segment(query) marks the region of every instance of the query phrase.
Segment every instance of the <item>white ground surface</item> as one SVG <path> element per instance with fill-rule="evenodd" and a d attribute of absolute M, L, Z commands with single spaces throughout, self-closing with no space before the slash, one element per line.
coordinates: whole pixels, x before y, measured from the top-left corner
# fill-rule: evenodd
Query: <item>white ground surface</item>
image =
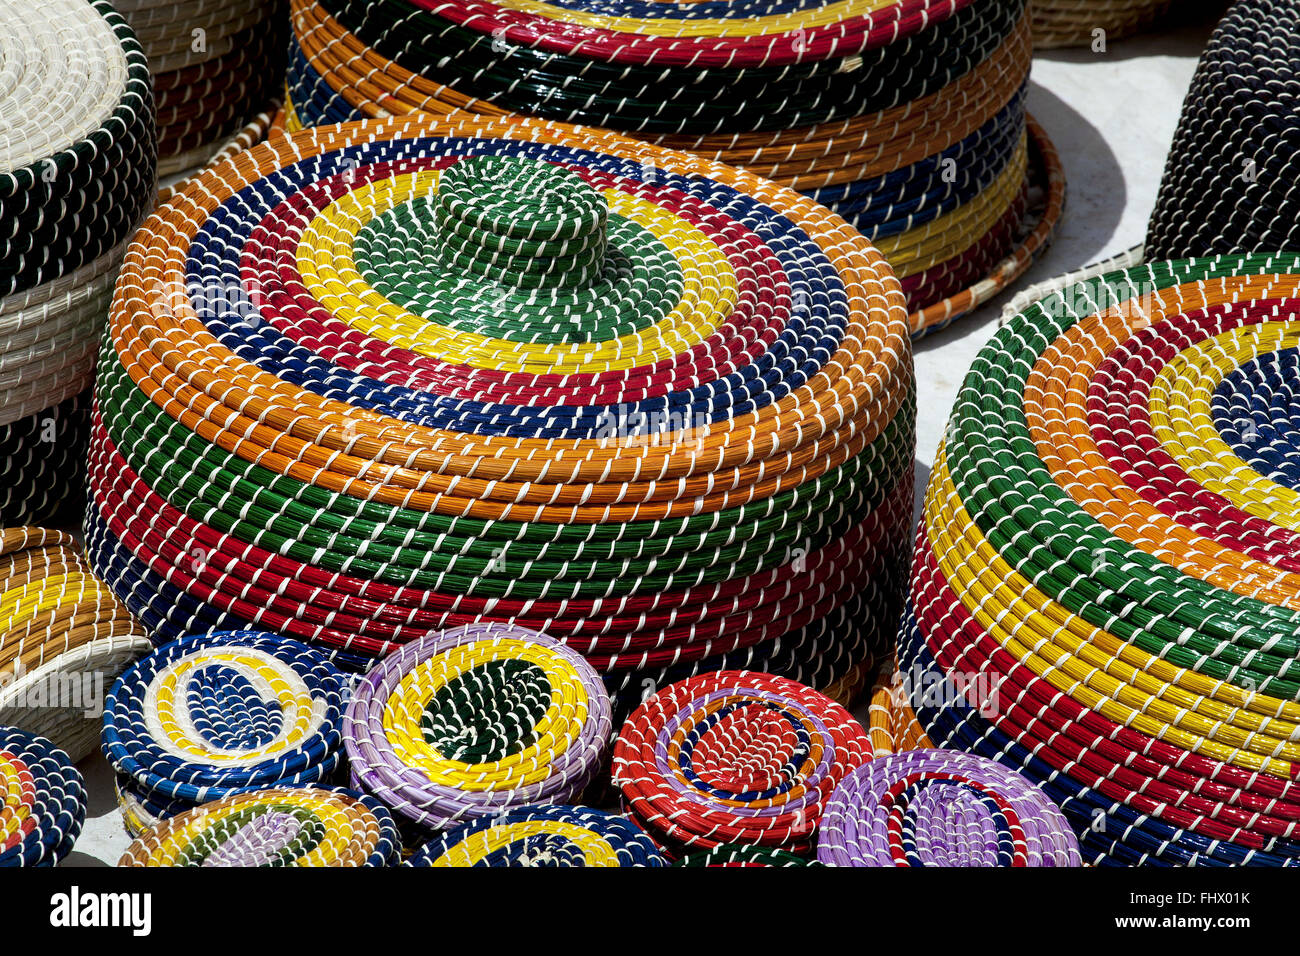
<path fill-rule="evenodd" d="M 1035 58 L 1028 106 L 1045 128 L 1063 156 L 1067 181 L 1067 207 L 1053 244 L 1016 287 L 1044 280 L 1116 253 L 1142 241 L 1187 85 L 1215 19 L 1209 12 L 1156 35 L 1112 43 L 1104 55 L 1086 51 L 1050 51 Z M 994 331 L 1001 309 L 1014 289 L 976 313 L 917 343 L 916 362 L 919 390 L 917 497 L 923 488 L 954 397 L 974 356 Z M 111 772 L 98 754 L 80 763 L 92 796 L 83 835 L 65 865 L 112 866 L 129 844 L 115 807 Z"/>

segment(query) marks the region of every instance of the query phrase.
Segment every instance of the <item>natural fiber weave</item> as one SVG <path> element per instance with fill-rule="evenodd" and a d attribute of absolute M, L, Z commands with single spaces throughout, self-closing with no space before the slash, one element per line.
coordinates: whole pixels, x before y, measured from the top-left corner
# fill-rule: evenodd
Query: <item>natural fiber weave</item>
<path fill-rule="evenodd" d="M 328 782 L 340 761 L 342 711 L 348 690 L 345 678 L 315 648 L 248 630 L 189 637 L 165 645 L 127 670 L 114 686 L 106 704 L 103 728 L 103 752 L 117 773 L 123 803 L 133 816 L 146 823 L 231 794 L 282 786 Z"/>
<path fill-rule="evenodd" d="M 416 867 L 657 867 L 668 865 L 652 841 L 626 818 L 583 807 L 553 805 L 521 808 L 497 817 L 485 817 L 434 838 L 415 853 L 404 865 Z"/>
<path fill-rule="evenodd" d="M 23 866 L 54 866 L 70 852 L 81 830 L 86 815 L 86 794 L 82 778 L 67 756 L 46 739 L 15 728 L 0 726 L 0 867 Z"/>
<path fill-rule="evenodd" d="M 1294 300 L 1300 288 L 1300 262 L 1294 255 L 1258 255 L 1148 264 L 1065 288 L 1008 320 L 978 358 L 961 392 L 927 492 L 914 569 L 911 607 L 900 640 L 900 667 L 914 676 L 910 703 L 933 743 L 996 758 L 1036 782 L 1067 813 L 1089 863 L 1286 864 L 1297 858 L 1295 774 L 1298 676 L 1294 657 L 1297 621 L 1296 501 L 1288 468 L 1294 405 L 1288 380 L 1298 338 Z"/>
<path fill-rule="evenodd" d="M 0 260 L 0 508 L 0 528 L 54 521 L 63 503 L 81 497 L 87 434 L 84 393 L 91 384 L 94 352 L 125 243 L 153 200 L 155 151 L 150 80 L 141 48 L 127 25 L 104 0 L 57 0 L 36 4 L 7 0 L 0 4 L 0 18 L 6 29 L 0 39 Z"/>
<path fill-rule="evenodd" d="M 132 610 L 161 637 L 250 623 L 321 644 L 352 667 L 441 628 L 480 619 L 544 630 L 590 661 L 627 712 L 645 689 L 723 666 L 773 670 L 816 685 L 854 687 L 892 638 L 910 513 L 914 402 L 902 295 L 887 266 L 855 231 L 810 201 L 750 175 L 613 136 L 529 121 L 505 124 L 466 117 L 315 130 L 256 146 L 196 179 L 149 222 L 119 281 L 109 346 L 101 350 L 87 543 L 95 563 Z M 509 183 L 546 183 L 569 231 L 520 237 L 502 223 L 548 221 L 547 202 Z M 501 262 L 537 256 L 526 287 L 505 284 Z M 436 184 L 458 169 L 468 201 Z M 602 272 L 587 283 L 583 274 L 603 254 Z"/>
<path fill-rule="evenodd" d="M 1069 47 L 1090 47 L 1100 38 L 1108 44 L 1138 32 L 1150 25 L 1172 6 L 1172 0 L 1031 0 L 1034 49 L 1041 50 Z M 1103 31 L 1099 38 L 1097 31 Z"/>
<path fill-rule="evenodd" d="M 1081 865 L 1078 844 L 1060 811 L 1042 793 L 1023 778 L 995 762 L 960 752 L 929 749 L 877 757 L 854 771 L 838 784 L 826 806 L 817 842 L 817 860 L 835 866 L 1055 867 Z"/>
<path fill-rule="evenodd" d="M 395 865 L 400 857 L 400 840 L 391 815 L 378 801 L 344 789 L 298 788 L 271 788 L 230 795 L 187 811 L 162 822 L 135 839 L 117 864 L 123 867 L 373 867 Z"/>
<path fill-rule="evenodd" d="M 525 114 L 610 128 L 746 169 L 808 193 L 840 214 L 878 245 L 903 277 L 958 259 L 982 239 L 981 255 L 961 273 L 946 267 L 949 285 L 918 281 L 913 290 L 914 329 L 952 320 L 1018 276 L 1054 229 L 1061 197 L 1043 207 L 1046 215 L 1022 223 L 1027 207 L 1017 199 L 1030 185 L 1055 188 L 1059 170 L 1028 169 L 1015 145 L 1025 126 L 1023 96 L 1030 65 L 1029 19 L 1023 0 L 875 2 L 855 5 L 592 3 L 507 3 L 489 8 L 398 0 L 292 0 L 293 28 L 288 80 L 287 128 L 419 112 L 445 115 L 461 109 L 494 116 Z"/>
<path fill-rule="evenodd" d="M 50 739 L 75 762 L 92 752 L 98 744 L 105 680 L 112 681 L 128 664 L 152 648 L 142 630 L 105 584 L 94 578 L 72 536 L 39 528 L 19 527 L 0 530 L 0 724 L 17 726 Z"/>
<path fill-rule="evenodd" d="M 784 678 L 744 672 L 704 674 L 660 690 L 632 714 L 619 733 L 613 753 L 613 781 L 633 818 L 675 856 L 699 848 L 708 849 L 731 843 L 808 853 L 826 800 L 838 781 L 872 756 L 866 732 L 844 708 L 815 691 Z"/>
<path fill-rule="evenodd" d="M 1300 247 L 1300 207 L 1296 193 L 1300 139 L 1300 33 L 1294 4 L 1277 0 L 1238 0 L 1216 28 L 1191 80 L 1147 232 L 1145 254 L 1148 260 L 1243 253 Z"/>
<path fill-rule="evenodd" d="M 602 764 L 612 732 L 611 706 L 599 677 L 580 655 L 545 635 L 515 627 L 491 623 L 463 626 L 406 645 L 373 668 L 355 690 L 344 721 L 344 740 L 354 784 L 429 831 L 443 830 L 482 816 L 498 816 L 522 805 L 577 800 Z"/>
<path fill-rule="evenodd" d="M 814 867 L 819 865 L 817 861 L 782 850 L 755 846 L 723 845 L 718 847 L 689 854 L 675 861 L 672 866 L 681 867 Z"/>

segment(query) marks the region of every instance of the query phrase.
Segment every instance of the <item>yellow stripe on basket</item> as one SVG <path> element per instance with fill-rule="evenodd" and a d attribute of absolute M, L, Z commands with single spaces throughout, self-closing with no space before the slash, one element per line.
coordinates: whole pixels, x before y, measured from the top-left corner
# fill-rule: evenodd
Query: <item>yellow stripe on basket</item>
<path fill-rule="evenodd" d="M 405 674 L 384 704 L 383 729 L 400 761 L 425 773 L 431 782 L 471 791 L 488 791 L 506 785 L 516 787 L 546 780 L 552 773 L 551 764 L 580 733 L 588 715 L 588 704 L 580 679 L 568 662 L 544 645 L 505 639 L 459 645 L 424 661 Z M 474 764 L 444 758 L 424 738 L 421 723 L 428 701 L 447 684 L 477 667 L 502 659 L 527 661 L 539 667 L 550 681 L 551 696 L 546 712 L 533 728 L 537 738 L 533 744 L 501 760 Z"/>
<path fill-rule="evenodd" d="M 1114 722 L 1216 760 L 1290 779 L 1300 748 L 1292 739 L 1300 734 L 1300 705 L 1258 693 L 1168 663 L 1078 617 L 1034 586 L 1001 557 L 964 510 L 947 468 L 945 451 L 940 448 L 924 507 L 928 541 L 952 590 L 980 627 L 1019 661 L 1058 690 Z"/>
<path fill-rule="evenodd" d="M 515 842 L 544 834 L 563 836 L 583 851 L 586 866 L 619 866 L 618 853 L 603 836 L 581 827 L 564 821 L 535 820 L 500 825 L 474 832 L 452 846 L 430 864 L 436 867 L 466 867 L 473 866 L 493 853 Z"/>
<path fill-rule="evenodd" d="M 906 232 L 872 241 L 894 268 L 900 278 L 919 273 L 959 255 L 975 244 L 997 224 L 1023 187 L 1028 167 L 1028 142 L 1026 134 L 1022 134 L 1019 145 L 1005 168 L 991 184 L 979 195 L 948 213 Z"/>
<path fill-rule="evenodd" d="M 0 796 L 4 797 L 0 805 L 4 812 L 0 814 L 0 844 L 14 833 L 19 831 L 32 811 L 30 805 L 23 800 L 22 773 L 19 766 L 9 759 L 4 759 L 4 754 L 0 752 Z"/>
<path fill-rule="evenodd" d="M 63 606 L 85 602 L 89 599 L 102 599 L 105 607 L 112 607 L 115 600 L 105 585 L 92 576 L 81 572 L 70 572 L 40 578 L 0 593 L 0 628 L 12 629 L 42 614 L 54 611 Z"/>
<path fill-rule="evenodd" d="M 267 811 L 282 807 L 303 808 L 311 812 L 323 826 L 326 836 L 312 851 L 289 862 L 292 866 L 307 867 L 329 866 L 338 855 L 336 851 L 339 845 L 347 846 L 350 841 L 354 827 L 352 816 L 345 808 L 334 802 L 322 800 L 319 793 L 308 790 L 296 793 L 289 789 L 281 789 L 276 792 L 273 803 L 267 805 Z M 202 842 L 206 831 L 226 816 L 246 810 L 250 803 L 255 803 L 257 794 L 249 794 L 250 800 L 234 802 L 230 805 L 214 809 L 209 805 L 203 809 L 207 812 L 189 814 L 185 822 L 160 835 L 156 847 L 150 855 L 151 864 L 155 866 L 174 866 L 183 852 L 196 843 Z"/>
<path fill-rule="evenodd" d="M 654 20 L 598 14 L 534 0 L 502 0 L 495 5 L 504 9 L 513 10 L 560 22 L 606 30 L 662 37 L 755 37 L 833 25 L 854 17 L 862 17 L 896 5 L 897 0 L 845 0 L 794 12 L 732 19 L 670 19 Z"/>
<path fill-rule="evenodd" d="M 1300 531 L 1300 494 L 1265 477 L 1240 458 L 1219 435 L 1210 410 L 1213 393 L 1227 375 L 1261 354 L 1300 347 L 1300 322 L 1286 321 L 1245 326 L 1215 336 L 1179 353 L 1167 363 L 1153 382 L 1149 404 L 1152 429 L 1170 456 L 1193 480 L 1254 516 L 1294 531 Z"/>
<path fill-rule="evenodd" d="M 303 685 L 296 688 L 285 680 L 287 665 L 277 668 L 272 662 L 244 652 L 238 648 L 196 654 L 179 660 L 162 672 L 151 687 L 145 705 L 146 718 L 156 716 L 164 734 L 155 737 L 159 746 L 177 751 L 211 764 L 244 764 L 271 757 L 295 748 L 319 727 L 321 716 L 318 703 Z M 207 742 L 191 735 L 187 729 L 189 721 L 181 717 L 178 708 L 178 700 L 193 671 L 215 663 L 227 665 L 262 679 L 280 706 L 285 723 L 277 738 L 256 749 L 225 751 L 215 749 Z M 188 709 L 182 699 L 179 706 Z"/>
<path fill-rule="evenodd" d="M 641 331 L 604 342 L 541 345 L 488 337 L 443 326 L 404 309 L 374 290 L 356 268 L 353 251 L 356 234 L 372 219 L 409 200 L 429 195 L 436 188 L 437 171 L 422 171 L 362 186 L 335 201 L 308 224 L 297 251 L 297 264 L 306 290 L 336 317 L 372 337 L 429 356 L 486 369 L 543 374 L 591 373 L 634 368 L 668 359 L 707 340 L 734 310 L 738 299 L 737 278 L 722 250 L 699 229 L 652 203 L 617 190 L 605 190 L 610 212 L 634 221 L 656 236 L 677 258 L 684 280 L 683 298 L 665 319 Z"/>

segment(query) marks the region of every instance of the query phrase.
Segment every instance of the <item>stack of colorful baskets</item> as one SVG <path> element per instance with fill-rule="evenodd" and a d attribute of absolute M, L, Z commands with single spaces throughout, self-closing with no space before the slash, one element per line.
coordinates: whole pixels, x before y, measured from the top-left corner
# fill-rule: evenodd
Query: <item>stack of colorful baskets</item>
<path fill-rule="evenodd" d="M 440 831 L 478 818 L 496 816 L 527 804 L 576 802 L 602 766 L 613 730 L 610 701 L 598 674 L 577 652 L 542 634 L 509 625 L 488 623 L 458 627 L 406 645 L 377 664 L 358 685 L 346 713 L 344 740 L 354 786 L 378 797 L 424 831 Z"/>
<path fill-rule="evenodd" d="M 1009 320 L 982 352 L 963 386 L 930 482 L 917 547 L 911 604 L 900 642 L 901 667 L 926 676 L 911 701 L 933 743 L 998 759 L 1040 785 L 1070 818 L 1089 863 L 1282 864 L 1300 860 L 1300 797 L 1295 782 L 1300 759 L 1300 503 L 1294 459 L 1300 256 L 1261 254 L 1148 264 L 1064 289 Z"/>
<path fill-rule="evenodd" d="M 501 816 L 481 819 L 443 834 L 423 846 L 407 862 L 408 866 L 423 867 L 662 867 L 668 864 L 651 839 L 626 818 L 583 807 L 551 805 L 522 808 Z"/>
<path fill-rule="evenodd" d="M 858 233 L 809 199 L 740 171 L 611 135 L 534 121 L 502 123 L 462 115 L 314 129 L 259 145 L 198 178 L 151 219 L 130 253 L 115 298 L 110 342 L 101 351 L 86 540 L 96 567 L 146 625 L 163 638 L 248 623 L 317 644 L 356 667 L 437 629 L 477 621 L 507 622 L 546 633 L 584 655 L 627 711 L 653 686 L 723 667 L 769 670 L 848 696 L 892 641 L 906 586 L 915 406 L 904 300 L 886 262 Z"/>
<path fill-rule="evenodd" d="M 1023 111 L 1031 48 L 1026 0 L 873 0 L 864 4 L 735 2 L 665 3 L 630 0 L 553 3 L 512 0 L 490 6 L 461 0 L 434 5 L 414 0 L 292 0 L 293 33 L 289 69 L 289 128 L 416 112 L 445 114 L 462 108 L 488 115 L 522 114 L 607 128 L 740 167 L 805 192 L 835 210 L 874 241 L 904 280 L 915 332 L 944 323 L 990 298 L 1024 270 L 1049 239 L 1063 206 L 1064 188 L 1059 161 L 1045 135 Z"/>
<path fill-rule="evenodd" d="M 76 762 L 98 746 L 106 680 L 113 681 L 129 663 L 152 649 L 142 629 L 108 587 L 91 574 L 80 548 L 69 534 L 37 528 L 0 528 L 0 724 L 16 726 L 50 739 Z"/>
<path fill-rule="evenodd" d="M 124 245 L 151 204 L 154 195 L 155 151 L 150 81 L 143 54 L 129 27 L 105 0 L 52 0 L 40 3 L 0 0 L 0 64 L 0 266 L 0 528 L 49 521 L 65 502 L 78 497 L 83 473 L 88 410 L 84 394 L 92 379 L 94 353 Z"/>
<path fill-rule="evenodd" d="M 1023 777 L 990 760 L 960 752 L 930 749 L 879 757 L 858 768 L 838 785 L 825 808 L 817 844 L 817 859 L 826 865 L 865 867 L 1079 867 L 1079 846 L 1060 810 Z"/>
<path fill-rule="evenodd" d="M 117 776 L 118 796 L 127 830 L 137 835 L 162 819 L 232 794 L 280 786 L 331 783 L 341 760 L 341 724 L 348 691 L 347 679 L 316 650 L 301 643 L 258 632 L 228 632 L 184 638 L 160 648 L 125 672 L 113 687 L 104 711 L 102 747 Z"/>
<path fill-rule="evenodd" d="M 13 728 L 0 726 L 0 867 L 35 866 L 53 866 L 68 855 L 81 831 L 86 813 L 86 793 L 82 778 L 66 754 L 44 738 Z"/>
<path fill-rule="evenodd" d="M 1172 4 L 1172 0 L 1031 0 L 1031 5 L 1034 49 L 1041 50 L 1068 47 L 1093 47 L 1099 40 L 1108 43 L 1139 32 L 1160 17 Z"/>
<path fill-rule="evenodd" d="M 1148 260 L 1300 248 L 1300 200 L 1296 188 L 1300 147 L 1300 24 L 1294 4 L 1285 0 L 1237 0 L 1218 25 L 1200 59 L 1183 106 L 1148 229 L 1145 253 Z"/>
<path fill-rule="evenodd" d="M 306 787 L 272 788 L 233 794 L 160 822 L 137 837 L 117 865 L 125 867 L 373 867 L 395 865 L 400 859 L 401 843 L 393 820 L 387 809 L 373 799 L 343 789 Z"/>
<path fill-rule="evenodd" d="M 732 844 L 810 854 L 824 804 L 839 781 L 872 757 L 869 736 L 846 709 L 823 695 L 793 681 L 767 674 L 725 671 L 701 675 L 660 690 L 633 713 L 621 730 L 614 747 L 613 779 L 627 810 L 672 856 Z"/>
<path fill-rule="evenodd" d="M 143 47 L 154 82 L 158 136 L 159 175 L 168 176 L 202 166 L 221 144 L 279 93 L 284 73 L 287 11 L 283 0 L 115 0 L 114 4 L 130 24 Z"/>

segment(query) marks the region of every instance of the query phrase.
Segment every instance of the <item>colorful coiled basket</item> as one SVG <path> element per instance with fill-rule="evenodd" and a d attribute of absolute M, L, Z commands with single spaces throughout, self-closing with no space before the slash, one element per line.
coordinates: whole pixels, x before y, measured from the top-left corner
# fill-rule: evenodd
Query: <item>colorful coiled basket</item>
<path fill-rule="evenodd" d="M 1042 792 L 1019 775 L 993 761 L 957 751 L 927 749 L 879 757 L 858 768 L 838 784 L 826 806 L 818 836 L 817 859 L 825 865 L 865 867 L 1065 867 L 1081 865 L 1078 844 L 1062 813 Z"/>
<path fill-rule="evenodd" d="M 20 527 L 0 530 L 0 724 L 14 726 L 50 739 L 75 762 L 98 748 L 104 701 L 113 681 L 131 662 L 153 649 L 142 629 L 108 587 L 92 575 L 81 549 L 71 535 L 47 529 Z"/>
<path fill-rule="evenodd" d="M 911 601 L 900 641 L 900 667 L 927 679 L 914 682 L 911 704 L 933 743 L 998 759 L 1036 783 L 1067 813 L 1088 863 L 1289 864 L 1300 856 L 1296 778 L 1300 683 L 1296 657 L 1300 607 L 1300 522 L 1294 465 L 1300 259 L 1291 253 L 1156 262 L 1073 285 L 1025 309 L 997 331 L 965 380 L 930 480 L 917 545 Z"/>
<path fill-rule="evenodd" d="M 613 753 L 613 781 L 628 812 L 673 856 L 729 843 L 809 853 L 825 802 L 838 782 L 872 756 L 869 736 L 847 710 L 826 696 L 790 680 L 767 674 L 727 671 L 701 675 L 660 690 L 635 711 L 620 731 Z"/>
<path fill-rule="evenodd" d="M 468 110 L 490 116 L 526 115 L 607 128 L 749 170 L 804 192 L 839 213 L 877 245 L 905 282 L 914 333 L 944 324 L 985 301 L 1023 272 L 1049 239 L 1062 210 L 1064 186 L 1060 162 L 1041 128 L 1025 119 L 1024 92 L 1030 65 L 1030 29 L 1025 0 L 877 0 L 868 3 L 756 2 L 651 3 L 635 0 L 546 3 L 532 1 L 428 3 L 419 0 L 292 0 L 293 35 L 288 72 L 288 129 L 394 115 Z"/>
<path fill-rule="evenodd" d="M 405 863 L 412 867 L 662 867 L 668 864 L 651 839 L 624 817 L 585 807 L 550 805 L 521 808 L 499 817 L 487 817 L 448 832 L 427 843 Z"/>
<path fill-rule="evenodd" d="M 354 785 L 378 798 L 427 831 L 439 831 L 485 816 L 498 816 L 522 805 L 575 802 L 603 765 L 613 728 L 610 699 L 599 676 L 580 654 L 546 635 L 509 625 L 486 623 L 452 629 L 406 645 L 377 664 L 359 684 L 345 714 L 344 739 Z"/>
<path fill-rule="evenodd" d="M 125 867 L 372 867 L 395 865 L 400 859 L 401 843 L 391 814 L 378 801 L 341 788 L 274 787 L 247 793 L 235 793 L 160 822 L 140 835 L 127 850 L 117 865 Z"/>
<path fill-rule="evenodd" d="M 747 666 L 850 694 L 891 641 L 905 586 L 915 407 L 904 298 L 888 266 L 862 236 L 807 198 L 742 172 L 614 136 L 534 121 L 504 122 L 418 118 L 310 130 L 256 146 L 203 174 L 153 216 L 128 255 L 100 361 L 86 536 L 94 566 L 157 638 L 250 625 L 316 644 L 354 668 L 444 627 L 485 620 L 542 631 L 585 656 L 627 713 L 645 691 L 700 671 Z"/>
<path fill-rule="evenodd" d="M 67 503 L 81 498 L 89 419 L 86 392 L 92 382 L 95 348 L 125 244 L 154 200 L 155 144 L 150 78 L 141 48 L 129 27 L 105 0 L 51 0 L 39 3 L 0 1 L 0 60 L 4 65 L 0 91 L 0 528 L 50 522 Z"/>
<path fill-rule="evenodd" d="M 129 668 L 114 686 L 105 707 L 102 748 L 117 775 L 118 790 L 128 830 L 135 831 L 190 808 L 231 794 L 280 786 L 331 782 L 341 759 L 341 725 L 349 688 L 347 680 L 320 652 L 302 643 L 261 632 L 243 631 L 196 635 L 167 644 Z"/>
<path fill-rule="evenodd" d="M 66 754 L 46 739 L 15 728 L 0 726 L 0 867 L 35 866 L 54 866 L 70 852 L 81 831 L 86 815 L 86 793 L 82 777 Z"/>

